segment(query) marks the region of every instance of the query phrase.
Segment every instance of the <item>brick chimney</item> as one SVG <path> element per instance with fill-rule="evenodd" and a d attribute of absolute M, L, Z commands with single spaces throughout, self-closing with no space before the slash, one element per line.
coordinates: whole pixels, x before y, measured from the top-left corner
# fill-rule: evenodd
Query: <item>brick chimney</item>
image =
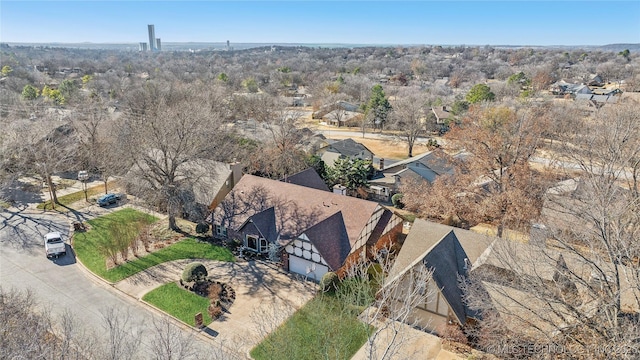
<path fill-rule="evenodd" d="M 229 163 L 229 167 L 232 172 L 232 180 L 233 182 L 232 187 L 239 182 L 243 174 L 243 170 L 242 172 L 243 167 L 241 163 L 239 162 L 234 162 L 230 164 Z"/>
<path fill-rule="evenodd" d="M 380 171 L 384 170 L 384 158 L 380 158 L 379 161 L 379 169 Z"/>
<path fill-rule="evenodd" d="M 336 184 L 333 188 L 333 193 L 335 194 L 346 195 L 346 187 L 340 184 Z M 323 204 L 324 206 L 324 201 Z"/>

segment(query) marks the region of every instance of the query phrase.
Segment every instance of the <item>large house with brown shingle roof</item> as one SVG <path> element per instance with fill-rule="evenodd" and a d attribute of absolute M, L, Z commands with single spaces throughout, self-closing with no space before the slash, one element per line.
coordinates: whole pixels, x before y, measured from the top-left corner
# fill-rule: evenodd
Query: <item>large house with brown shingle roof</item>
<path fill-rule="evenodd" d="M 402 229 L 402 220 L 389 210 L 374 202 L 346 196 L 315 188 L 297 185 L 293 183 L 268 179 L 246 174 L 215 210 L 211 218 L 215 236 L 240 241 L 245 250 L 271 256 L 278 255 L 283 267 L 289 271 L 303 275 L 310 279 L 319 280 L 326 272 L 333 271 L 342 274 L 347 264 L 361 256 L 366 256 L 385 244 L 395 241 L 395 237 Z"/>

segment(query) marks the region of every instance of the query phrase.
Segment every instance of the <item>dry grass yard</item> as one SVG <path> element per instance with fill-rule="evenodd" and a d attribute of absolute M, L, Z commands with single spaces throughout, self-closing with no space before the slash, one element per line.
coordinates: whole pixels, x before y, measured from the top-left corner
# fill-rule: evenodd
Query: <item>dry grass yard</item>
<path fill-rule="evenodd" d="M 406 159 L 408 156 L 408 147 L 405 141 L 395 141 L 367 138 L 336 135 L 332 134 L 327 138 L 336 139 L 343 139 L 350 138 L 364 145 L 372 151 L 377 157 L 395 159 Z M 427 146 L 420 144 L 415 144 L 413 150 L 413 156 L 418 155 L 430 151 Z"/>

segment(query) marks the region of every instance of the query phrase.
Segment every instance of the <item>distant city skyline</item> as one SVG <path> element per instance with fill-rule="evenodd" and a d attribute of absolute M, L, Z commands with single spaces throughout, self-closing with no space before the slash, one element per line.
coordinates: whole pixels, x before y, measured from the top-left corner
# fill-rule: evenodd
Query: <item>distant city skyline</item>
<path fill-rule="evenodd" d="M 625 43 L 640 43 L 640 1 L 630 1 L 460 1 L 213 1 L 1 1 L 0 8 L 0 41 L 12 43 L 123 43 L 140 44 L 148 33 L 147 25 L 152 24 L 162 29 L 162 43 L 193 42 L 223 43 L 228 40 L 232 43 L 283 43 L 405 45 L 435 44 L 450 45 L 525 45 L 538 46 L 561 45 L 571 46 Z"/>

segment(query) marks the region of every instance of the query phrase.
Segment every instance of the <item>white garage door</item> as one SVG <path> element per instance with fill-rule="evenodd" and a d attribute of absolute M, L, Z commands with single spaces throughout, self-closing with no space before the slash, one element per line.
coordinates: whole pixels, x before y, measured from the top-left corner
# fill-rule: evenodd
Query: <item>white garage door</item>
<path fill-rule="evenodd" d="M 325 273 L 327 273 L 329 270 L 327 266 L 315 263 L 293 255 L 289 255 L 289 268 L 290 272 L 296 273 L 305 276 L 309 279 L 313 279 L 319 281 Z"/>

